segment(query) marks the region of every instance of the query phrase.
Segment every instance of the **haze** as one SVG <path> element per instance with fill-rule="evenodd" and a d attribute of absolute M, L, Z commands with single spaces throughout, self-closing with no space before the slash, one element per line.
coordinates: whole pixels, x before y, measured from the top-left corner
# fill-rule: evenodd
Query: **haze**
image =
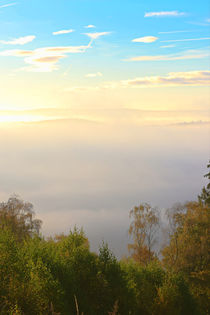
<path fill-rule="evenodd" d="M 94 251 L 104 239 L 118 256 L 125 254 L 128 240 L 129 210 L 141 202 L 148 202 L 163 210 L 178 201 L 195 200 L 205 182 L 204 177 L 210 151 L 209 143 L 210 121 L 209 112 L 210 94 L 209 85 L 210 81 L 209 54 L 210 25 L 208 13 L 209 7 L 208 1 L 202 1 L 202 5 L 196 2 L 178 0 L 175 4 L 162 1 L 118 1 L 93 0 L 61 1 L 21 0 L 15 3 L 0 0 L 0 142 L 1 146 L 0 163 L 0 201 L 7 200 L 12 193 L 16 193 L 24 199 L 33 203 L 38 217 L 43 220 L 43 235 L 52 235 L 68 231 L 76 225 L 84 228 Z"/>

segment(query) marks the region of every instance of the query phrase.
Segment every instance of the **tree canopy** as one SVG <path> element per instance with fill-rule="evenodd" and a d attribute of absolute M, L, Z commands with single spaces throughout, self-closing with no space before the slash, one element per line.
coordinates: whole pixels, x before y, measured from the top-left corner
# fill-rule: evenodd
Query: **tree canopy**
<path fill-rule="evenodd" d="M 129 230 L 131 241 L 129 245 L 130 255 L 127 259 L 118 260 L 110 250 L 106 243 L 102 243 L 97 254 L 91 251 L 87 237 L 82 229 L 75 228 L 65 235 L 61 234 L 47 239 L 40 235 L 41 221 L 36 219 L 32 204 L 24 201 L 15 195 L 11 196 L 8 201 L 0 203 L 0 315 L 7 315 L 15 314 L 24 315 L 67 315 L 71 314 L 98 315 L 142 315 L 205 315 L 210 313 L 210 292 L 209 288 L 210 276 L 210 264 L 209 245 L 210 226 L 209 185 L 203 189 L 197 201 L 176 204 L 168 210 L 168 223 L 170 227 L 168 242 L 164 247 L 160 258 L 155 252 L 155 243 L 161 227 L 158 209 L 145 202 L 130 211 L 131 224 Z"/>
<path fill-rule="evenodd" d="M 7 202 L 0 202 L 0 228 L 3 230 L 10 229 L 19 240 L 22 240 L 27 237 L 32 236 L 35 234 L 39 234 L 42 222 L 39 220 L 34 218 L 35 214 L 33 210 L 33 206 L 30 202 L 26 202 L 22 200 L 16 195 L 12 195 Z"/>

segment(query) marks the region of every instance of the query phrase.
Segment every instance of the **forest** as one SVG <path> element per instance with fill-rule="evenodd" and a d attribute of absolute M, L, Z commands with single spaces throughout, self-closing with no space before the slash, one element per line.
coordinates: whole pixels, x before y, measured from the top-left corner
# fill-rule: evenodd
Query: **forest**
<path fill-rule="evenodd" d="M 18 195 L 12 195 L 8 200 L 0 202 L 0 314 L 51 315 L 112 315 L 116 314 L 127 315 L 202 315 L 210 313 L 209 299 L 210 295 L 209 243 L 210 215 L 210 183 L 208 183 L 193 201 L 182 204 L 178 203 L 167 210 L 167 226 L 161 225 L 159 210 L 148 203 L 142 203 L 130 210 L 130 225 L 128 229 L 130 240 L 128 247 L 129 255 L 119 260 L 114 255 L 105 242 L 101 244 L 98 253 L 90 251 L 89 242 L 83 230 L 76 227 L 70 231 L 68 235 L 62 234 L 47 238 L 41 234 L 41 221 L 36 219 L 32 203 L 23 201 Z M 162 245 L 158 247 L 157 242 L 157 237 L 160 233 L 164 234 Z M 210 181 L 210 171 L 204 176 Z"/>

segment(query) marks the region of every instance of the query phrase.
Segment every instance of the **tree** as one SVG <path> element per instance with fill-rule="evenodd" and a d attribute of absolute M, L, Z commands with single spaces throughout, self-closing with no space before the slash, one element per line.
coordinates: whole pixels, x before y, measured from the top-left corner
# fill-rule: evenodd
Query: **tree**
<path fill-rule="evenodd" d="M 174 315 L 200 315 L 200 313 L 193 295 L 190 291 L 189 285 L 181 274 L 168 272 L 163 278 L 162 284 L 158 287 L 153 310 L 152 314 L 157 315 L 161 314 L 162 315 L 169 315 L 167 314 Z"/>
<path fill-rule="evenodd" d="M 171 259 L 171 265 L 173 259 L 173 264 L 175 263 L 178 258 L 179 252 L 180 241 L 178 235 L 178 226 L 179 228 L 184 213 L 186 213 L 186 205 L 181 203 L 176 203 L 170 208 L 166 210 L 166 216 L 168 220 L 168 225 L 165 230 L 167 233 L 167 246 L 173 237 L 173 251 L 168 255 L 172 256 Z M 162 248 L 165 249 L 166 245 Z"/>
<path fill-rule="evenodd" d="M 158 213 L 156 208 L 152 208 L 150 204 L 144 203 L 138 206 L 133 208 L 130 212 L 130 217 L 132 221 L 129 228 L 129 234 L 133 241 L 133 244 L 128 244 L 128 248 L 131 253 L 131 255 L 134 260 L 143 264 L 146 264 L 153 260 L 155 256 L 153 249 L 154 244 L 156 240 L 156 234 L 159 221 Z"/>
<path fill-rule="evenodd" d="M 210 172 L 209 172 L 203 177 L 207 177 L 209 181 L 209 182 L 205 188 L 204 186 L 200 195 L 198 197 L 199 202 L 204 204 L 210 207 Z M 210 168 L 210 160 L 209 163 L 207 166 L 207 168 Z"/>
<path fill-rule="evenodd" d="M 185 204 L 185 211 L 181 212 L 174 212 L 173 219 L 176 225 L 174 232 L 171 236 L 170 240 L 170 244 L 163 251 L 163 261 L 168 264 L 172 267 L 177 271 L 183 271 L 189 274 L 192 272 L 201 271 L 207 268 L 210 258 L 208 254 L 209 241 L 210 227 L 210 213 L 208 207 L 201 205 L 197 202 L 189 202 Z"/>
<path fill-rule="evenodd" d="M 0 229 L 4 230 L 8 229 L 12 231 L 18 240 L 22 240 L 29 236 L 33 236 L 35 234 L 39 234 L 41 226 L 42 221 L 34 218 L 33 206 L 30 202 L 25 202 L 16 195 L 14 195 L 9 198 L 7 202 L 0 202 Z"/>
<path fill-rule="evenodd" d="M 210 233 L 210 213 L 209 208 L 207 205 L 197 202 L 188 202 L 182 207 L 183 211 L 178 211 L 173 213 L 174 229 L 174 233 L 171 234 L 169 245 L 165 247 L 162 252 L 163 256 L 163 263 L 166 268 L 175 272 L 182 272 L 191 285 L 191 288 L 205 312 L 207 312 L 210 307 L 207 302 L 210 296 L 209 284 L 210 276 L 210 255 L 209 253 L 210 241 L 209 237 Z"/>

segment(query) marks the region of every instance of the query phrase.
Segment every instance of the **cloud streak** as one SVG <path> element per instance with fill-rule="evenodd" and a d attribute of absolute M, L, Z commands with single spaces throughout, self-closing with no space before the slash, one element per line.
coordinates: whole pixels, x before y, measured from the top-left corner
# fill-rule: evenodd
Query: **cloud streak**
<path fill-rule="evenodd" d="M 206 125 L 210 124 L 210 121 L 206 120 L 207 121 L 202 120 L 199 120 L 195 121 L 187 121 L 179 122 L 172 125 L 182 126 L 186 126 L 199 125 Z"/>
<path fill-rule="evenodd" d="M 193 71 L 189 72 L 173 72 L 169 73 L 165 76 L 159 76 L 141 77 L 130 80 L 128 80 L 120 81 L 120 85 L 126 87 L 157 87 L 162 86 L 166 87 L 175 86 L 208 86 L 210 83 L 210 71 Z"/>
<path fill-rule="evenodd" d="M 9 4 L 0 5 L 0 9 L 3 8 L 4 8 L 16 5 L 16 3 L 7 3 Z"/>
<path fill-rule="evenodd" d="M 163 45 L 165 46 L 160 46 L 160 48 L 174 48 L 176 46 L 174 45 Z"/>
<path fill-rule="evenodd" d="M 0 43 L 6 45 L 24 45 L 28 43 L 33 41 L 36 37 L 37 36 L 31 35 L 27 36 L 21 37 L 15 39 L 9 40 L 11 41 L 0 40 Z"/>
<path fill-rule="evenodd" d="M 158 32 L 158 34 L 170 34 L 183 33 L 187 33 L 192 31 L 182 30 L 178 30 L 180 31 L 170 31 Z"/>
<path fill-rule="evenodd" d="M 144 17 L 147 17 L 145 18 L 150 17 L 175 17 L 187 15 L 183 12 L 175 11 L 161 11 L 159 12 L 149 12 L 145 13 Z"/>
<path fill-rule="evenodd" d="M 147 36 L 138 38 L 132 40 L 132 42 L 145 43 L 150 43 L 154 42 L 158 40 L 158 37 L 152 36 Z"/>
<path fill-rule="evenodd" d="M 86 50 L 90 48 L 93 41 L 97 39 L 102 36 L 110 34 L 110 32 L 97 32 L 93 33 L 85 33 L 90 39 L 89 45 L 71 46 L 62 46 L 48 47 L 38 48 L 34 50 L 17 50 L 19 49 L 0 51 L 0 56 L 4 56 L 23 57 L 25 63 L 30 66 L 21 69 L 26 71 L 41 72 L 51 72 L 58 69 L 57 65 L 60 60 L 67 57 L 67 54 L 85 53 Z M 24 37 L 8 42 L 3 42 L 9 44 L 24 44 L 34 39 L 36 36 L 28 36 Z M 60 34 L 71 30 L 62 30 L 62 31 L 55 32 Z"/>
<path fill-rule="evenodd" d="M 85 45 L 77 46 L 70 46 L 50 47 L 46 47 L 33 50 L 32 51 L 28 50 L 8 50 L 0 52 L 0 56 L 6 56 L 23 57 L 26 64 L 31 66 L 23 68 L 23 70 L 35 72 L 51 72 L 58 69 L 57 62 L 58 64 L 59 60 L 64 58 L 69 54 L 84 53 L 87 49 L 91 47 L 91 41 L 88 45 L 84 46 Z"/>
<path fill-rule="evenodd" d="M 152 55 L 137 56 L 126 60 L 128 61 L 141 61 L 139 62 L 146 61 L 169 61 L 195 59 L 200 59 L 205 58 L 210 56 L 210 55 L 209 51 L 197 50 L 188 50 L 190 51 L 185 51 L 181 53 L 177 54 L 160 55 L 156 55 L 150 56 Z"/>
<path fill-rule="evenodd" d="M 160 42 L 184 42 L 193 41 L 197 41 L 210 40 L 210 37 L 206 37 L 204 38 L 198 38 L 186 39 L 182 39 L 170 40 L 166 40 Z"/>
<path fill-rule="evenodd" d="M 147 88 L 166 87 L 164 88 L 170 87 L 193 86 L 210 86 L 210 71 L 206 70 L 207 71 L 199 71 L 177 72 L 171 72 L 165 75 L 161 76 L 151 76 L 139 77 L 132 79 L 117 81 L 104 82 L 102 85 L 94 86 L 76 86 L 67 88 L 63 91 L 70 92 L 79 92 L 77 93 L 83 92 L 94 91 L 109 90 L 129 88 Z"/>
<path fill-rule="evenodd" d="M 54 35 L 58 35 L 67 34 L 74 32 L 74 30 L 73 29 L 70 29 L 66 30 L 62 30 L 51 33 Z"/>

